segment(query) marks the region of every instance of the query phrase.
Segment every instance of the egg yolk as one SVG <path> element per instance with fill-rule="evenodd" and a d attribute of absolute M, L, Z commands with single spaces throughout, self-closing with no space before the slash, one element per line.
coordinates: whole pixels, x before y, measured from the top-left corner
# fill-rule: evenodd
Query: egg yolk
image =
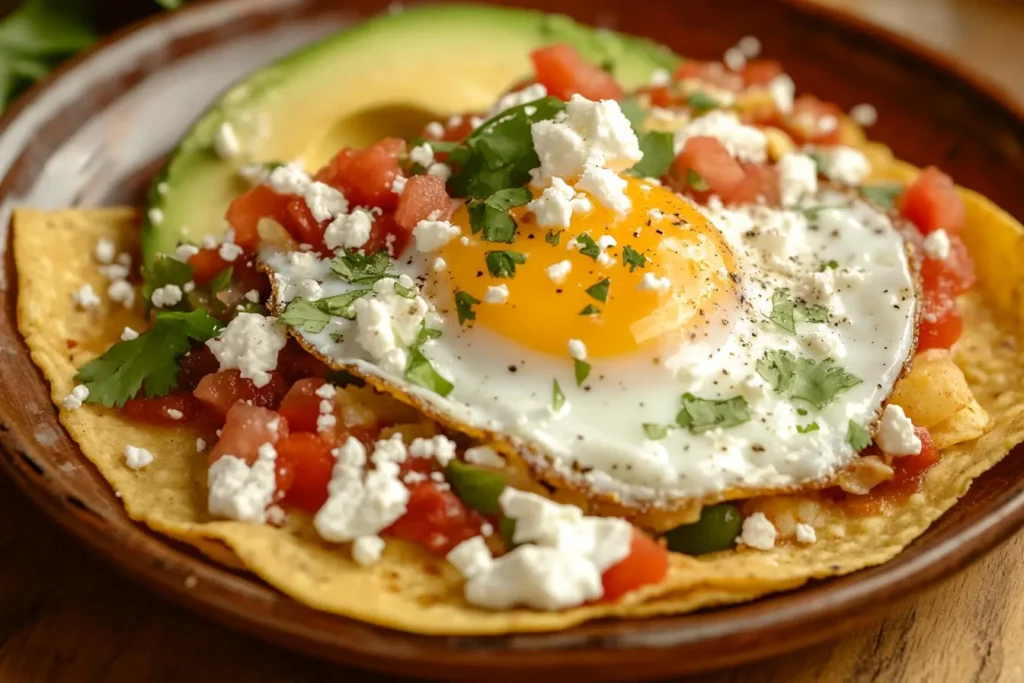
<path fill-rule="evenodd" d="M 723 312 L 736 306 L 732 253 L 718 230 L 692 205 L 665 188 L 637 178 L 628 178 L 626 192 L 632 206 L 624 215 L 606 207 L 590 196 L 592 208 L 584 213 L 574 212 L 567 229 L 538 227 L 534 215 L 523 206 L 510 212 L 519 226 L 513 243 L 484 242 L 480 233 L 472 234 L 467 209 L 462 206 L 450 221 L 462 229 L 463 238 L 453 240 L 440 251 L 447 265 L 449 314 L 455 315 L 454 292 L 463 291 L 482 302 L 473 307 L 476 318 L 465 323 L 480 325 L 514 342 L 549 354 L 566 355 L 568 339 L 584 341 L 590 357 L 617 357 L 675 336 L 683 340 L 707 337 L 711 324 L 721 325 Z M 508 250 L 524 255 L 525 263 L 517 264 L 512 278 L 492 277 L 486 262 L 487 252 Z M 506 285 L 509 293 L 504 303 L 486 303 L 488 287 Z M 631 265 L 624 252 L 628 246 L 646 259 L 642 266 Z M 565 271 L 564 261 L 570 266 L 564 277 L 553 277 L 548 268 Z M 607 279 L 607 296 L 602 298 L 602 282 Z M 597 255 L 589 240 L 602 247 Z"/>

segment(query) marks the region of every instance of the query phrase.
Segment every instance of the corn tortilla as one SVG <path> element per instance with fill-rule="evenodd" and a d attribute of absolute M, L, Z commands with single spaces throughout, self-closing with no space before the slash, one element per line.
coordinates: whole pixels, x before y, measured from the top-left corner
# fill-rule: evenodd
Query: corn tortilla
<path fill-rule="evenodd" d="M 91 405 L 72 411 L 60 408 L 60 419 L 85 454 L 120 495 L 129 516 L 158 532 L 193 544 L 220 562 L 247 569 L 281 591 L 312 607 L 379 625 L 424 634 L 493 634 L 564 629 L 588 620 L 605 617 L 632 618 L 681 613 L 715 605 L 747 601 L 768 593 L 795 588 L 811 579 L 843 574 L 892 559 L 964 494 L 975 477 L 991 467 L 1024 439 L 1024 377 L 1016 336 L 1024 323 L 1024 227 L 980 195 L 963 189 L 969 222 L 963 236 L 978 267 L 979 280 L 974 292 L 960 300 L 966 326 L 954 358 L 974 397 L 931 428 L 942 449 L 942 460 L 927 472 L 920 490 L 894 512 L 851 517 L 835 506 L 817 510 L 818 542 L 806 546 L 787 541 L 766 552 L 741 548 L 696 558 L 673 553 L 668 579 L 627 596 L 619 603 L 590 605 L 555 613 L 518 609 L 493 613 L 470 606 L 462 597 L 462 577 L 446 561 L 411 543 L 391 538 L 380 563 L 363 568 L 351 560 L 347 547 L 326 545 L 316 534 L 308 516 L 292 512 L 284 528 L 212 519 L 206 511 L 206 454 L 197 452 L 194 432 L 186 428 L 162 428 L 132 423 L 113 410 Z M 51 384 L 52 398 L 58 406 L 72 388 L 76 369 L 117 341 L 125 325 L 140 329 L 147 325 L 140 309 L 128 311 L 105 300 L 99 311 L 76 311 L 70 295 L 87 282 L 100 292 L 106 286 L 90 258 L 97 238 L 107 237 L 125 251 L 137 248 L 137 213 L 132 209 L 49 212 L 22 210 L 15 215 L 14 250 L 19 279 L 18 323 L 33 358 Z M 879 179 L 910 180 L 917 170 L 892 159 L 886 147 L 867 145 Z M 125 467 L 123 452 L 128 443 L 152 451 L 154 462 L 138 472 Z M 747 501 L 752 510 L 780 506 L 798 510 L 804 494 Z"/>

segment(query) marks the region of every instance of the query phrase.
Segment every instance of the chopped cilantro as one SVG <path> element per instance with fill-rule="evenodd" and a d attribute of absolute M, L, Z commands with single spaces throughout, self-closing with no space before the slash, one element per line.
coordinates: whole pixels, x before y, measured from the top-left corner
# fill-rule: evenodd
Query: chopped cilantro
<path fill-rule="evenodd" d="M 421 329 L 414 343 L 414 346 L 419 347 L 431 340 L 439 338 L 442 336 L 441 330 L 426 327 L 426 320 L 424 320 L 421 325 Z"/>
<path fill-rule="evenodd" d="M 574 359 L 574 373 L 577 385 L 577 386 L 581 386 L 583 382 L 587 379 L 591 371 L 591 367 L 589 363 L 578 359 Z"/>
<path fill-rule="evenodd" d="M 372 289 L 361 289 L 348 292 L 316 301 L 313 305 L 331 315 L 336 315 L 349 320 L 355 320 L 355 315 L 352 306 L 356 300 L 372 293 Z M 396 284 L 396 294 L 399 286 Z"/>
<path fill-rule="evenodd" d="M 553 380 L 552 409 L 557 413 L 563 407 L 566 401 L 566 397 L 561 389 L 557 379 Z"/>
<path fill-rule="evenodd" d="M 610 278 L 604 278 L 603 280 L 585 290 L 587 294 L 596 300 L 603 303 L 607 301 L 610 285 Z"/>
<path fill-rule="evenodd" d="M 449 162 L 458 168 L 448 183 L 452 196 L 482 199 L 509 188 L 519 188 L 530 180 L 529 171 L 541 165 L 532 141 L 531 127 L 534 122 L 551 118 L 565 109 L 565 103 L 554 97 L 547 97 L 508 109 L 486 121 L 466 138 L 463 144 L 449 150 Z"/>
<path fill-rule="evenodd" d="M 559 231 L 549 231 L 545 236 L 545 241 L 550 244 L 554 246 L 558 246 L 560 244 L 561 234 Z"/>
<path fill-rule="evenodd" d="M 819 430 L 819 426 L 817 422 L 813 422 L 806 425 L 797 425 L 796 429 L 798 433 L 805 434 L 818 431 Z"/>
<path fill-rule="evenodd" d="M 772 303 L 773 307 L 769 319 L 780 328 L 792 334 L 796 333 L 796 322 L 827 323 L 829 319 L 828 309 L 821 305 L 810 304 L 805 301 L 791 299 L 787 290 L 778 288 L 773 294 Z"/>
<path fill-rule="evenodd" d="M 451 382 L 439 374 L 419 348 L 415 346 L 410 348 L 408 362 L 405 373 L 405 378 L 414 383 L 430 390 L 442 396 L 448 396 L 455 387 Z"/>
<path fill-rule="evenodd" d="M 745 398 L 738 396 L 729 399 L 721 400 L 701 399 L 688 393 L 683 395 L 682 400 L 683 406 L 677 415 L 676 422 L 679 426 L 695 434 L 699 434 L 718 427 L 725 428 L 736 426 L 750 420 L 750 414 L 748 404 Z"/>
<path fill-rule="evenodd" d="M 808 220 L 815 220 L 822 211 L 834 209 L 846 209 L 850 207 L 849 203 L 844 204 L 824 205 L 811 206 L 798 209 L 798 212 L 804 215 Z"/>
<path fill-rule="evenodd" d="M 819 269 L 819 272 L 824 272 L 829 269 L 836 269 L 840 266 L 836 260 L 831 260 L 822 263 Z"/>
<path fill-rule="evenodd" d="M 492 277 L 499 278 L 510 279 L 514 278 L 516 270 L 516 264 L 521 265 L 526 262 L 526 258 L 524 254 L 518 252 L 507 250 L 500 251 L 487 251 L 485 257 L 485 261 L 489 272 Z"/>
<path fill-rule="evenodd" d="M 896 183 L 865 185 L 860 187 L 860 192 L 861 196 L 881 207 L 886 209 L 890 209 L 894 208 L 897 197 L 902 193 L 904 189 L 903 185 Z"/>
<path fill-rule="evenodd" d="M 291 328 L 300 328 L 306 332 L 315 334 L 321 332 L 330 321 L 331 315 L 316 304 L 319 302 L 311 302 L 305 299 L 297 298 L 292 300 L 278 317 L 279 322 Z"/>
<path fill-rule="evenodd" d="M 861 383 L 861 380 L 835 365 L 833 359 L 829 358 L 819 362 L 806 358 L 796 358 L 791 352 L 784 350 L 766 351 L 756 365 L 757 373 L 772 386 L 775 392 L 795 399 L 805 401 L 820 410 L 837 398 L 839 394 Z"/>
<path fill-rule="evenodd" d="M 352 283 L 366 284 L 375 282 L 387 276 L 391 265 L 391 260 L 386 251 L 382 251 L 364 255 L 352 250 L 335 258 L 331 262 L 331 270 L 343 280 Z"/>
<path fill-rule="evenodd" d="M 113 407 L 121 407 L 144 387 L 146 395 L 150 397 L 168 394 L 178 384 L 179 358 L 190 350 L 190 340 L 204 342 L 216 336 L 222 324 L 210 316 L 205 309 L 188 312 L 158 311 L 153 326 L 134 340 L 118 342 L 102 355 L 84 365 L 77 374 L 76 381 L 85 385 L 89 390 L 87 401 Z"/>
<path fill-rule="evenodd" d="M 695 91 L 688 96 L 687 103 L 693 114 L 700 115 L 717 108 L 721 106 L 719 102 L 707 94 L 702 91 Z"/>
<path fill-rule="evenodd" d="M 862 426 L 850 420 L 848 424 L 847 441 L 855 451 L 860 451 L 868 447 L 872 444 L 872 439 L 870 433 Z"/>
<path fill-rule="evenodd" d="M 465 291 L 457 291 L 455 294 L 455 301 L 458 317 L 460 324 L 464 324 L 468 320 L 476 320 L 476 314 L 473 307 L 481 302 Z"/>
<path fill-rule="evenodd" d="M 215 275 L 209 284 L 210 294 L 215 295 L 228 287 L 231 283 L 233 275 L 233 266 L 228 266 Z"/>
<path fill-rule="evenodd" d="M 629 267 L 630 272 L 634 272 L 637 267 L 644 268 L 647 262 L 647 259 L 645 255 L 637 251 L 632 247 L 628 245 L 624 247 L 622 254 L 622 259 L 623 265 Z"/>
<path fill-rule="evenodd" d="M 471 231 L 475 234 L 482 231 L 484 241 L 495 242 L 512 243 L 516 234 L 517 226 L 515 221 L 508 213 L 511 208 L 523 205 L 529 202 L 532 196 L 529 190 L 520 187 L 501 190 L 482 200 L 471 200 L 468 205 L 468 212 L 470 217 Z"/>
<path fill-rule="evenodd" d="M 659 440 L 665 438 L 670 430 L 674 425 L 664 425 L 653 423 L 643 423 L 643 429 L 647 437 L 652 440 Z"/>
<path fill-rule="evenodd" d="M 815 162 L 817 173 L 820 175 L 827 175 L 826 161 L 827 162 L 825 155 L 821 151 L 813 150 L 807 153 L 810 158 Z"/>
<path fill-rule="evenodd" d="M 643 154 L 641 160 L 630 169 L 629 173 L 637 177 L 646 178 L 650 177 L 659 178 L 667 173 L 671 167 L 675 157 L 674 144 L 674 138 L 671 133 L 660 131 L 649 131 L 638 133 L 640 150 Z"/>
<path fill-rule="evenodd" d="M 592 304 L 588 304 L 584 309 L 582 309 L 579 315 L 584 316 L 595 315 L 600 313 L 600 309 Z"/>
<path fill-rule="evenodd" d="M 806 409 L 798 408 L 796 410 L 797 414 L 801 416 L 805 416 L 808 415 L 808 411 Z"/>
<path fill-rule="evenodd" d="M 403 298 L 410 299 L 414 299 L 417 295 L 413 288 L 406 287 L 396 282 L 394 285 L 394 290 L 397 295 Z"/>
<path fill-rule="evenodd" d="M 709 186 L 707 183 L 694 169 L 690 168 L 687 172 L 686 178 L 686 182 L 689 187 L 698 192 L 703 192 L 708 190 Z"/>
<path fill-rule="evenodd" d="M 601 249 L 589 234 L 583 233 L 575 238 L 576 242 L 582 246 L 580 249 L 580 253 L 595 260 L 601 255 Z"/>

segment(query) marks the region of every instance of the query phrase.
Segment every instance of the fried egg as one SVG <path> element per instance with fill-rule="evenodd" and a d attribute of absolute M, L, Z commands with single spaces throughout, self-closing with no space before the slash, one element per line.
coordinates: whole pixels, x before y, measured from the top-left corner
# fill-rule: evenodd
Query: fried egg
<path fill-rule="evenodd" d="M 672 506 L 688 499 L 714 500 L 820 482 L 846 466 L 857 455 L 849 437 L 854 426 L 870 429 L 913 349 L 917 310 L 915 276 L 902 237 L 886 215 L 860 199 L 825 190 L 804 202 L 815 209 L 698 207 L 659 184 L 622 175 L 630 208 L 621 212 L 606 208 L 597 197 L 583 192 L 565 230 L 548 230 L 525 206 L 512 210 L 519 227 L 511 244 L 488 243 L 472 232 L 465 207 L 450 220 L 460 233 L 434 253 L 410 248 L 395 260 L 392 271 L 352 305 L 351 320 L 335 316 L 320 329 L 296 328 L 305 345 L 332 366 L 349 370 L 426 411 L 451 428 L 492 438 L 519 453 L 539 476 L 628 507 Z M 276 252 L 261 255 L 273 275 L 277 311 L 298 296 L 336 297 L 368 286 L 345 282 L 331 272 L 331 262 L 310 252 Z M 497 277 L 487 266 L 488 252 L 503 250 L 522 254 L 512 273 Z M 440 393 L 421 386 L 423 361 L 444 386 Z M 458 295 L 475 301 L 459 315 Z M 424 326 L 437 332 L 417 337 Z"/>

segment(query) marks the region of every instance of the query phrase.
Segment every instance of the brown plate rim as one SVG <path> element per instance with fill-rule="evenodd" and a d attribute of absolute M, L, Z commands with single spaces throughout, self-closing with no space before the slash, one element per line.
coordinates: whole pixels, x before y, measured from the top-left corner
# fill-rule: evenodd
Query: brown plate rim
<path fill-rule="evenodd" d="M 557 651 L 560 680 L 586 678 L 585 672 L 614 664 L 651 664 L 676 674 L 742 663 L 826 640 L 868 623 L 912 596 L 961 570 L 1024 526 L 1024 482 L 1010 482 L 998 497 L 986 503 L 978 519 L 949 538 L 908 560 L 895 559 L 880 570 L 871 570 L 717 612 L 722 618 L 695 633 L 685 625 L 686 615 L 632 623 L 628 632 L 608 630 L 609 623 L 588 624 L 565 632 L 485 637 L 431 637 L 399 632 L 320 613 L 287 598 L 256 579 L 240 575 L 204 559 L 135 524 L 133 534 L 111 534 L 102 517 L 75 498 L 57 476 L 51 476 L 32 459 L 22 438 L 0 424 L 1 466 L 40 509 L 116 567 L 178 603 L 240 629 L 319 656 L 393 672 L 433 677 L 452 676 L 471 681 L 480 670 L 499 665 L 524 680 L 551 669 L 548 659 L 542 669 L 524 653 Z M 947 73 L 1024 124 L 1024 106 L 1000 87 L 943 52 L 871 22 L 847 10 L 806 0 L 775 0 L 883 44 Z M 43 95 L 53 83 L 74 73 L 82 64 L 142 29 L 209 10 L 215 1 L 192 4 L 175 14 L 151 17 L 108 36 L 87 51 L 66 62 L 23 96 L 0 119 L 0 131 L 5 130 Z M 690 666 L 676 660 L 681 652 L 711 645 L 717 650 Z M 346 638 L 316 628 L 325 620 L 336 622 Z M 793 599 L 821 589 L 830 586 L 816 603 Z M 630 678 L 647 675 L 633 669 Z M 294 0 L 277 0 L 283 8 Z"/>

